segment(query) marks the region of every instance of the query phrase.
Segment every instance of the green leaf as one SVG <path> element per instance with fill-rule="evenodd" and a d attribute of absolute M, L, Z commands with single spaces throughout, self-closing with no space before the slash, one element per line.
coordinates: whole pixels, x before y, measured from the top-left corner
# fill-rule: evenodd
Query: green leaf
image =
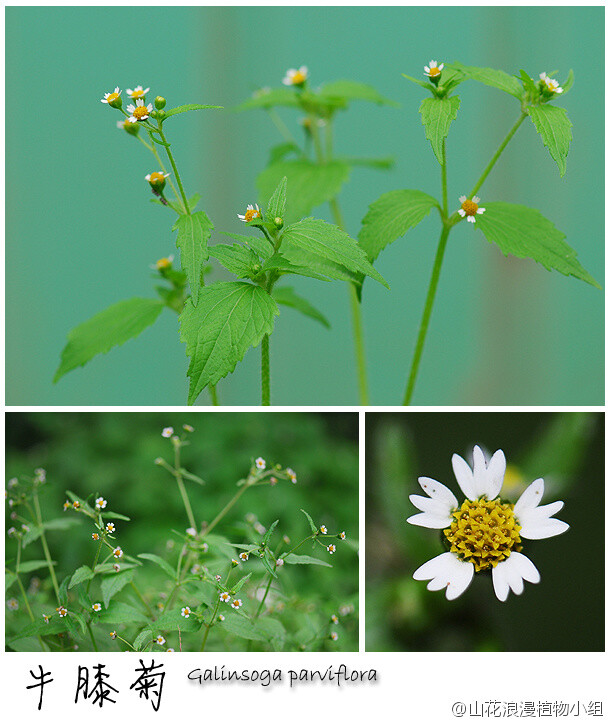
<path fill-rule="evenodd" d="M 260 260 L 258 256 L 251 248 L 238 244 L 230 245 L 222 244 L 218 244 L 213 246 L 209 247 L 209 254 L 216 259 L 230 272 L 241 278 L 248 278 L 256 276 L 254 269 L 254 265 L 259 265 L 258 274 L 261 270 Z"/>
<path fill-rule="evenodd" d="M 275 300 L 278 304 L 287 306 L 295 309 L 317 321 L 326 327 L 330 329 L 330 324 L 323 314 L 319 311 L 305 299 L 299 296 L 292 287 L 274 287 L 272 294 Z"/>
<path fill-rule="evenodd" d="M 284 559 L 285 564 L 304 565 L 318 565 L 327 567 L 332 568 L 332 565 L 324 561 L 317 558 L 305 555 L 299 555 L 292 553 L 287 555 Z"/>
<path fill-rule="evenodd" d="M 349 101 L 355 101 L 359 100 L 396 107 L 400 107 L 400 104 L 382 95 L 372 86 L 362 83 L 350 80 L 338 80 L 326 84 L 319 90 L 319 95 L 328 98 L 337 98 Z"/>
<path fill-rule="evenodd" d="M 525 70 L 521 69 L 520 72 L 520 77 L 523 84 L 524 90 L 529 93 L 531 99 L 535 99 L 540 96 L 539 90 L 534 81 Z"/>
<path fill-rule="evenodd" d="M 268 166 L 282 160 L 287 156 L 291 154 L 301 155 L 301 149 L 295 143 L 289 142 L 274 145 L 270 150 Z"/>
<path fill-rule="evenodd" d="M 457 117 L 457 113 L 460 106 L 460 99 L 456 96 L 448 98 L 425 98 L 422 102 L 419 110 L 422 117 L 422 122 L 425 128 L 426 137 L 430 142 L 433 150 L 438 161 L 442 165 L 444 161 L 443 148 L 443 141 L 448 135 L 450 124 Z"/>
<path fill-rule="evenodd" d="M 309 523 L 312 533 L 317 533 L 317 528 L 313 521 L 312 517 L 303 509 L 300 509 L 302 512 L 306 517 Z"/>
<path fill-rule="evenodd" d="M 137 651 L 142 651 L 146 646 L 150 645 L 153 641 L 153 632 L 148 628 L 146 628 L 141 631 L 133 642 L 132 647 Z"/>
<path fill-rule="evenodd" d="M 66 606 L 68 599 L 68 588 L 71 577 L 67 575 L 62 581 L 59 587 L 58 598 L 58 602 L 62 605 Z"/>
<path fill-rule="evenodd" d="M 48 521 L 43 524 L 43 530 L 66 530 L 75 526 L 81 524 L 81 520 L 76 518 L 62 518 L 53 519 Z"/>
<path fill-rule="evenodd" d="M 318 164 L 308 160 L 302 159 L 289 161 L 281 161 L 270 166 L 259 175 L 256 182 L 262 204 L 269 199 L 283 177 L 287 177 L 288 194 L 287 199 L 287 208 L 284 218 L 285 223 L 290 223 L 306 216 L 316 207 L 338 195 L 343 185 L 348 180 L 350 168 L 348 164 L 337 160 L 324 164 Z"/>
<path fill-rule="evenodd" d="M 551 156 L 559 168 L 560 176 L 564 176 L 566 169 L 566 160 L 569 150 L 569 146 L 572 139 L 572 124 L 563 108 L 551 105 L 528 106 L 527 111 Z"/>
<path fill-rule="evenodd" d="M 272 523 L 272 524 L 266 532 L 262 540 L 262 544 L 267 545 L 276 527 L 279 522 L 279 518 Z"/>
<path fill-rule="evenodd" d="M 197 306 L 201 281 L 201 270 L 204 263 L 209 257 L 207 242 L 214 227 L 212 223 L 203 210 L 192 214 L 184 214 L 179 216 L 176 224 L 178 231 L 176 243 L 181 252 L 181 263 L 189 282 L 194 305 Z"/>
<path fill-rule="evenodd" d="M 6 571 L 5 574 L 5 590 L 8 590 L 12 585 L 12 584 L 16 582 L 17 578 L 16 574 L 11 572 Z"/>
<path fill-rule="evenodd" d="M 351 166 L 370 167 L 384 170 L 393 168 L 395 164 L 395 157 L 389 157 L 367 158 L 355 157 L 341 157 L 339 160 Z"/>
<path fill-rule="evenodd" d="M 79 614 L 75 612 L 69 612 L 68 618 L 75 621 L 79 625 L 81 632 L 81 636 L 86 636 L 86 626 L 84 618 Z"/>
<path fill-rule="evenodd" d="M 67 631 L 69 627 L 67 621 L 67 617 L 61 618 L 55 616 L 52 621 L 46 624 L 42 618 L 38 621 L 33 622 L 27 625 L 16 635 L 9 641 L 13 642 L 30 636 L 47 635 L 52 635 Z"/>
<path fill-rule="evenodd" d="M 412 77 L 402 72 L 402 76 L 421 87 L 434 93 L 437 91 L 434 85 L 428 82 L 423 81 L 423 80 Z"/>
<path fill-rule="evenodd" d="M 447 65 L 449 69 L 458 71 L 464 74 L 467 78 L 501 90 L 519 99 L 523 97 L 523 89 L 518 79 L 514 76 L 508 74 L 503 71 L 489 68 L 485 68 L 464 65 L 458 62 Z"/>
<path fill-rule="evenodd" d="M 563 88 L 562 97 L 566 95 L 569 91 L 573 85 L 574 81 L 574 74 L 572 69 L 569 70 L 568 76 L 565 82 L 560 86 Z"/>
<path fill-rule="evenodd" d="M 217 105 L 195 104 L 185 104 L 166 111 L 165 112 L 164 120 L 172 116 L 182 113 L 195 110 L 218 109 L 223 109 L 223 107 Z"/>
<path fill-rule="evenodd" d="M 565 243 L 565 235 L 538 211 L 524 206 L 502 202 L 493 202 L 485 204 L 486 212 L 477 216 L 475 226 L 481 230 L 488 241 L 496 243 L 505 255 L 511 254 L 520 258 L 532 258 L 549 270 L 555 269 L 565 275 L 571 275 L 601 289 L 600 284 L 577 262 L 577 253 Z"/>
<path fill-rule="evenodd" d="M 222 234 L 230 237 L 250 247 L 263 259 L 267 258 L 275 252 L 273 246 L 265 237 L 250 236 L 227 232 L 219 232 Z"/>
<path fill-rule="evenodd" d="M 257 628 L 259 632 L 266 635 L 269 641 L 270 641 L 278 647 L 281 647 L 284 643 L 286 636 L 286 630 L 279 620 L 269 617 L 261 617 L 257 622 Z"/>
<path fill-rule="evenodd" d="M 249 580 L 252 575 L 252 571 L 250 573 L 240 579 L 231 589 L 235 594 L 239 592 L 245 583 Z"/>
<path fill-rule="evenodd" d="M 209 384 L 214 385 L 222 378 L 234 370 L 237 363 L 242 359 L 249 348 L 257 346 L 264 335 L 273 332 L 274 317 L 280 313 L 272 297 L 259 286 L 241 282 L 220 282 L 202 288 L 200 292 L 200 303 L 196 308 L 188 299 L 180 318 L 180 339 L 186 343 L 186 350 L 190 360 L 188 371 L 190 382 L 188 403 L 193 404 L 200 393 Z"/>
<path fill-rule="evenodd" d="M 285 214 L 286 206 L 286 196 L 287 178 L 285 175 L 279 183 L 269 200 L 266 206 L 266 211 L 265 215 L 267 219 L 273 220 L 278 217 L 283 219 Z"/>
<path fill-rule="evenodd" d="M 362 228 L 359 235 L 359 243 L 373 262 L 381 251 L 389 244 L 404 235 L 408 230 L 421 222 L 438 203 L 433 197 L 418 190 L 394 190 L 386 193 L 370 205 L 369 209 L 362 222 Z"/>
<path fill-rule="evenodd" d="M 234 110 L 238 112 L 256 108 L 272 108 L 276 106 L 299 107 L 299 102 L 296 91 L 291 88 L 277 88 L 275 89 L 261 89 L 256 91 L 252 98 L 247 100 L 235 108 Z"/>
<path fill-rule="evenodd" d="M 266 272 L 270 270 L 275 270 L 284 274 L 292 274 L 309 277 L 323 281 L 329 281 L 329 277 L 311 270 L 309 266 L 293 264 L 283 255 L 277 252 L 265 262 L 261 271 Z M 294 258 L 294 249 L 291 254 Z"/>
<path fill-rule="evenodd" d="M 173 631 L 196 632 L 201 628 L 201 624 L 193 614 L 188 618 L 181 616 L 182 605 L 177 608 L 164 611 L 160 617 L 156 620 L 154 625 L 156 629 L 164 631 Z"/>
<path fill-rule="evenodd" d="M 270 575 L 274 578 L 278 578 L 276 573 L 274 570 L 274 563 L 270 560 L 268 552 L 266 552 L 264 557 L 260 560 L 263 565 Z"/>
<path fill-rule="evenodd" d="M 294 224 L 286 229 L 282 237 L 283 252 L 286 253 L 286 244 L 320 256 L 345 267 L 352 272 L 367 275 L 389 288 L 382 276 L 372 267 L 362 247 L 345 232 L 338 227 L 316 219 L 308 218 Z"/>
<path fill-rule="evenodd" d="M 234 614 L 229 613 L 225 615 L 225 621 L 219 622 L 218 626 L 236 636 L 255 641 L 267 641 L 267 636 L 261 632 L 247 619 Z"/>
<path fill-rule="evenodd" d="M 131 521 L 130 517 L 124 515 L 116 512 L 110 511 L 101 511 L 103 518 L 108 519 L 115 519 L 125 521 Z"/>
<path fill-rule="evenodd" d="M 46 568 L 48 565 L 46 560 L 30 560 L 32 561 L 21 562 L 17 571 L 18 574 L 26 573 L 37 570 L 37 569 Z M 57 565 L 57 562 L 51 562 L 55 565 Z"/>
<path fill-rule="evenodd" d="M 72 576 L 68 588 L 71 589 L 75 586 L 94 577 L 94 573 L 88 565 L 83 565 L 76 570 Z"/>
<path fill-rule="evenodd" d="M 101 624 L 133 624 L 146 623 L 149 619 L 139 610 L 122 602 L 112 601 L 107 608 L 97 615 L 97 622 Z"/>
<path fill-rule="evenodd" d="M 57 382 L 63 375 L 77 367 L 83 366 L 96 355 L 107 352 L 114 347 L 122 344 L 138 335 L 155 322 L 164 306 L 160 299 L 132 298 L 118 303 L 97 314 L 68 333 L 68 342 L 61 354 L 61 362 L 52 382 Z"/>
<path fill-rule="evenodd" d="M 138 558 L 147 560 L 151 561 L 156 564 L 167 574 L 175 581 L 177 578 L 177 573 L 173 567 L 166 561 L 162 558 L 154 554 L 148 553 L 140 554 L 139 553 Z"/>
<path fill-rule="evenodd" d="M 130 569 L 104 578 L 101 584 L 101 590 L 104 606 L 107 609 L 112 598 L 128 584 L 132 581 L 135 573 L 134 569 Z"/>

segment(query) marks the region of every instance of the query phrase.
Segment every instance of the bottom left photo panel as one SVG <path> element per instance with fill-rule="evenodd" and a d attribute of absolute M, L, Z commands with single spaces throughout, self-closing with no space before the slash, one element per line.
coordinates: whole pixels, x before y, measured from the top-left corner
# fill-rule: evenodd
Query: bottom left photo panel
<path fill-rule="evenodd" d="M 267 652 L 358 652 L 359 601 L 358 596 L 359 461 L 357 413 L 284 413 L 166 412 L 18 412 L 6 414 L 5 648 L 6 652 L 119 652 Z"/>

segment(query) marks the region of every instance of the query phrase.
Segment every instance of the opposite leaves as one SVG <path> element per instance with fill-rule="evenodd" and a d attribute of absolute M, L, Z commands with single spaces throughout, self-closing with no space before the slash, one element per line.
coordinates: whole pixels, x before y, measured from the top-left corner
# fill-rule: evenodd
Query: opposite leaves
<path fill-rule="evenodd" d="M 441 165 L 444 163 L 444 156 L 443 141 L 448 135 L 450 124 L 456 118 L 460 105 L 460 99 L 456 95 L 448 98 L 427 98 L 423 100 L 419 110 L 422 117 L 422 122 L 425 128 L 426 137 L 430 142 L 433 150 L 437 159 Z"/>
<path fill-rule="evenodd" d="M 213 229 L 213 225 L 203 210 L 192 214 L 183 214 L 179 216 L 175 226 L 178 230 L 176 243 L 181 252 L 181 263 L 189 282 L 194 305 L 197 306 L 201 281 L 201 271 L 204 263 L 209 257 L 207 243 Z"/>
<path fill-rule="evenodd" d="M 566 160 L 569 150 L 569 146 L 572 139 L 572 125 L 564 108 L 548 105 L 529 106 L 527 110 L 544 144 L 549 150 L 551 156 L 558 166 L 561 177 L 566 173 Z"/>
<path fill-rule="evenodd" d="M 574 276 L 600 289 L 600 285 L 578 262 L 576 252 L 565 243 L 565 235 L 538 211 L 524 206 L 502 202 L 485 203 L 486 212 L 477 217 L 476 225 L 490 242 L 495 242 L 505 255 L 511 254 L 521 258 L 531 258 L 543 265 L 548 270 L 554 269 L 568 276 Z"/>
<path fill-rule="evenodd" d="M 186 345 L 186 350 L 190 360 L 188 371 L 190 382 L 188 403 L 193 404 L 198 396 L 207 385 L 213 385 L 235 369 L 236 364 L 243 358 L 249 347 L 257 346 L 264 335 L 273 332 L 274 316 L 280 313 L 272 297 L 260 287 L 244 282 L 221 282 L 201 288 L 197 308 L 188 300 L 180 317 L 180 338 Z"/>
<path fill-rule="evenodd" d="M 160 300 L 141 298 L 132 298 L 111 306 L 75 328 L 68 335 L 68 343 L 62 352 L 60 364 L 54 378 L 55 383 L 68 372 L 79 366 L 83 366 L 97 354 L 106 353 L 112 348 L 140 334 L 146 328 L 154 323 L 164 306 Z"/>

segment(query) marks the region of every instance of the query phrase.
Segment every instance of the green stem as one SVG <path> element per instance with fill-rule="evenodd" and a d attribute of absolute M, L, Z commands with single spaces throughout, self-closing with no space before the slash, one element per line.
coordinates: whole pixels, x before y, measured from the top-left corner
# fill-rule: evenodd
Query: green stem
<path fill-rule="evenodd" d="M 218 397 L 215 385 L 211 385 L 209 386 L 209 390 L 211 401 L 213 406 L 218 406 L 219 404 Z"/>
<path fill-rule="evenodd" d="M 88 632 L 90 636 L 94 651 L 98 652 L 99 651 L 95 640 L 92 628 L 90 622 L 87 622 L 86 625 Z"/>
<path fill-rule="evenodd" d="M 468 198 L 472 199 L 484 182 L 500 156 L 502 152 L 512 138 L 523 121 L 527 117 L 527 112 L 523 111 L 515 124 L 510 130 L 505 138 L 498 148 L 494 155 L 470 193 Z"/>
<path fill-rule="evenodd" d="M 62 604 L 59 597 L 59 588 L 46 537 L 44 532 L 41 511 L 36 488 L 35 487 L 33 497 L 34 505 L 36 514 L 37 524 L 41 531 L 41 541 L 45 557 L 50 574 L 58 605 L 61 606 Z"/>
<path fill-rule="evenodd" d="M 443 205 L 443 212 L 444 220 L 446 220 L 448 216 L 448 206 L 447 183 L 447 165 L 446 150 L 445 139 L 443 139 L 442 144 L 442 148 L 443 162 L 441 168 L 442 201 Z"/>
<path fill-rule="evenodd" d="M 266 109 L 269 116 L 279 132 L 285 140 L 285 141 L 294 145 L 298 147 L 299 145 L 294 137 L 291 133 L 287 126 L 281 118 L 273 108 Z"/>
<path fill-rule="evenodd" d="M 136 594 L 140 600 L 143 604 L 149 615 L 154 620 L 154 614 L 150 607 L 146 601 L 138 588 L 132 580 L 130 583 Z"/>
<path fill-rule="evenodd" d="M 263 338 L 261 344 L 261 405 L 266 406 L 270 406 L 270 367 L 269 344 L 269 336 L 267 333 Z"/>
<path fill-rule="evenodd" d="M 197 526 L 190 503 L 190 502 L 183 480 L 180 470 L 181 466 L 180 459 L 180 446 L 175 444 L 175 454 L 174 473 L 177 484 L 183 501 L 190 527 L 197 530 Z"/>
<path fill-rule="evenodd" d="M 95 568 L 96 568 L 103 543 L 103 539 L 101 538 L 98 546 L 92 567 L 92 571 L 95 572 Z M 93 579 L 89 579 L 87 585 L 86 592 L 88 595 L 92 580 Z"/>
<path fill-rule="evenodd" d="M 188 202 L 177 167 L 170 149 L 169 145 L 165 145 L 165 149 L 174 173 L 175 178 L 179 188 L 185 210 L 188 215 L 190 212 Z M 167 144 L 167 140 L 162 130 L 162 125 L 159 123 L 159 134 L 162 142 Z"/>
<path fill-rule="evenodd" d="M 267 597 L 272 581 L 272 576 L 268 573 L 268 581 L 266 589 L 263 597 L 255 614 L 254 619 L 255 621 L 259 617 Z M 274 566 L 274 571 L 276 568 Z"/>
<path fill-rule="evenodd" d="M 163 163 L 159 155 L 154 142 L 150 145 L 141 138 L 138 133 L 138 138 L 153 154 L 158 163 L 160 168 L 164 174 L 167 173 L 166 168 Z M 179 196 L 178 191 L 175 186 L 171 178 L 172 177 L 168 177 L 168 182 L 177 200 Z"/>
<path fill-rule="evenodd" d="M 408 380 L 407 388 L 404 396 L 403 405 L 409 405 L 411 400 L 425 341 L 438 284 L 443 259 L 450 230 L 450 226 L 443 224 L 436 255 L 424 309 L 421 321 L 415 350 Z"/>
<path fill-rule="evenodd" d="M 213 520 L 205 529 L 202 534 L 204 537 L 211 532 L 234 505 L 237 501 L 251 485 L 251 483 L 245 483 L 238 491 Z"/>
<path fill-rule="evenodd" d="M 206 626 L 206 630 L 203 639 L 200 649 L 202 652 L 205 650 L 205 646 L 208 638 L 211 627 L 214 621 L 218 611 L 220 603 L 220 599 L 218 599 L 213 613 L 209 622 Z"/>

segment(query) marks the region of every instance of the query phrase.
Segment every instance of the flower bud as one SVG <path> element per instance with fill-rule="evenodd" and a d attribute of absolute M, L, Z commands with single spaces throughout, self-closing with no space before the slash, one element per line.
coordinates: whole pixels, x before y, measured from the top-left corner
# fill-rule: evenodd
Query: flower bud
<path fill-rule="evenodd" d="M 281 217 L 277 217 L 274 219 L 274 223 L 277 228 L 280 229 L 282 228 L 284 223 L 282 218 Z"/>
<path fill-rule="evenodd" d="M 145 178 L 149 183 L 155 192 L 161 192 L 165 186 L 166 179 L 170 174 L 164 174 L 161 172 L 153 172 L 145 176 Z"/>
<path fill-rule="evenodd" d="M 164 97 L 158 96 L 157 96 L 154 101 L 155 108 L 159 110 L 165 108 L 166 104 L 166 100 Z"/>
<path fill-rule="evenodd" d="M 117 122 L 117 127 L 122 129 L 128 134 L 136 136 L 139 132 L 139 123 L 133 123 L 127 119 L 124 120 Z"/>

